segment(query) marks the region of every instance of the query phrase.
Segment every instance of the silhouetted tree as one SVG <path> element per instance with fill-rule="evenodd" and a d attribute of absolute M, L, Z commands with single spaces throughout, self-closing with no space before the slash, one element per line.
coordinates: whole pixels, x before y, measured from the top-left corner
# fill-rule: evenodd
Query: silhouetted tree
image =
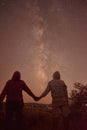
<path fill-rule="evenodd" d="M 87 100 L 87 85 L 84 85 L 78 82 L 74 83 L 74 88 L 71 92 L 70 98 L 71 102 L 71 109 L 81 109 L 85 104 L 86 106 Z"/>
<path fill-rule="evenodd" d="M 86 112 L 87 114 L 87 105 L 86 107 L 87 101 L 87 85 L 84 85 L 78 82 L 76 82 L 75 84 L 74 82 L 74 87 L 72 91 L 71 92 L 70 98 L 71 102 L 70 109 L 71 107 L 71 111 L 68 118 L 69 130 L 78 130 L 76 129 L 83 130 L 87 130 L 87 121 L 85 117 L 87 117 Z"/>

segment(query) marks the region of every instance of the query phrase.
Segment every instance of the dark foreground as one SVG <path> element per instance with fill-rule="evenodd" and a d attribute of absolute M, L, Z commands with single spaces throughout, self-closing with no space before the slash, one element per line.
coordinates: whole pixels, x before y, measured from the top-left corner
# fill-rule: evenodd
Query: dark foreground
<path fill-rule="evenodd" d="M 51 106 L 47 105 L 35 104 L 25 104 L 25 105 L 23 113 L 24 117 L 23 115 L 23 123 L 21 125 L 23 129 L 24 130 L 51 130 L 52 124 L 52 110 Z M 83 110 L 83 114 L 79 112 L 71 112 L 68 118 L 67 119 L 67 130 L 78 130 L 76 129 L 83 130 L 87 130 L 87 117 L 86 112 L 87 110 Z M 2 109 L 0 111 L 0 130 L 6 130 L 7 128 L 6 129 L 5 118 L 5 114 L 4 107 L 2 107 Z M 14 118 L 12 123 L 11 121 L 11 130 L 15 130 L 20 129 L 16 124 L 16 122 Z"/>

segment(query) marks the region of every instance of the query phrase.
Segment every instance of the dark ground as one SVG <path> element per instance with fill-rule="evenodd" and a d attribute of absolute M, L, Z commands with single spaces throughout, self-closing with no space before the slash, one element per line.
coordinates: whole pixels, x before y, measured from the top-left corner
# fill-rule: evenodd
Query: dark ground
<path fill-rule="evenodd" d="M 23 114 L 24 115 L 23 118 L 23 123 L 21 125 L 23 129 L 24 130 L 51 130 L 52 124 L 52 110 L 50 106 L 44 105 L 40 105 L 36 104 L 38 105 L 34 104 L 35 105 L 29 104 L 25 104 Z M 87 108 L 85 111 L 84 109 L 82 113 L 76 112 L 78 111 L 71 112 L 67 119 L 68 121 L 69 128 L 68 126 L 67 130 L 87 130 L 87 114 L 86 116 Z M 5 129 L 7 130 L 5 122 L 5 114 L 4 107 L 2 107 L 2 109 L 0 111 L 0 130 L 5 130 Z M 17 130 L 19 128 L 16 124 L 16 122 L 14 118 L 12 124 L 11 122 L 12 127 L 11 130 Z"/>

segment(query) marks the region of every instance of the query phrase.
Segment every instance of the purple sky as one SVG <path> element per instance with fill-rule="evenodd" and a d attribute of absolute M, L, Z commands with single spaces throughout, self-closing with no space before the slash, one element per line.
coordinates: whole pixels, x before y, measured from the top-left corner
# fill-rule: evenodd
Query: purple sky
<path fill-rule="evenodd" d="M 61 74 L 61 78 L 65 81 L 68 87 L 69 94 L 73 87 L 73 83 L 77 82 L 77 81 L 87 85 L 87 27 L 87 0 L 13 0 L 0 0 L 0 62 L 0 90 L 1 92 L 7 80 L 10 79 L 12 75 L 15 70 L 19 70 L 22 74 L 22 78 L 36 95 L 38 96 L 42 93 L 46 86 L 48 82 L 51 78 L 54 71 L 59 70 Z M 47 96 L 39 102 L 49 103 L 51 102 L 50 95 Z M 34 101 L 24 93 L 24 98 L 25 102 Z"/>

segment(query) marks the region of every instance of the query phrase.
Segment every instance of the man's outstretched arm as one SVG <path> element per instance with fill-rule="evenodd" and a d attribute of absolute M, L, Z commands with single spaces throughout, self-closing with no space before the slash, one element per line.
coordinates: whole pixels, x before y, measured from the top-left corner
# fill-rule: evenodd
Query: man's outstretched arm
<path fill-rule="evenodd" d="M 40 99 L 46 96 L 50 91 L 50 85 L 49 82 L 46 88 L 39 98 L 37 99 Z"/>

